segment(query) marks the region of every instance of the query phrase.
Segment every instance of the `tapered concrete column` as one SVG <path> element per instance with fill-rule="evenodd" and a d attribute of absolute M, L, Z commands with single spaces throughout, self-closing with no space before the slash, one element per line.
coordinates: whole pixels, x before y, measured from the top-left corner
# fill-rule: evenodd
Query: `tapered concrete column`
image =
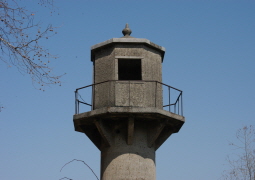
<path fill-rule="evenodd" d="M 129 128 L 125 127 L 116 129 L 115 130 L 113 138 L 113 143 L 110 147 L 106 146 L 101 149 L 101 180 L 156 180 L 155 159 L 155 148 L 153 147 L 149 148 L 147 142 L 147 129 L 145 124 L 141 123 L 135 123 L 135 127 L 132 125 L 132 121 L 130 119 Z M 132 131 L 132 127 L 134 127 L 133 134 Z M 131 141 L 132 137 L 134 139 Z"/>

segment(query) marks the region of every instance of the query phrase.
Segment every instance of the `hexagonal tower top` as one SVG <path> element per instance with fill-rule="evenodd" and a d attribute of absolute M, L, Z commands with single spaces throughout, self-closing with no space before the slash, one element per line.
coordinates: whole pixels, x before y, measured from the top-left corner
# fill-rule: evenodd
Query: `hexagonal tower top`
<path fill-rule="evenodd" d="M 163 62 L 165 52 L 165 48 L 154 43 L 147 39 L 141 38 L 135 38 L 129 35 L 132 33 L 132 30 L 130 29 L 128 24 L 127 23 L 125 27 L 122 31 L 122 32 L 124 36 L 120 38 L 113 38 L 103 42 L 96 44 L 91 47 L 91 61 L 95 61 L 94 52 L 101 48 L 106 48 L 104 47 L 109 46 L 113 44 L 118 44 L 122 43 L 126 44 L 130 43 L 131 44 L 143 44 L 151 48 L 156 50 L 161 54 L 162 62 Z"/>

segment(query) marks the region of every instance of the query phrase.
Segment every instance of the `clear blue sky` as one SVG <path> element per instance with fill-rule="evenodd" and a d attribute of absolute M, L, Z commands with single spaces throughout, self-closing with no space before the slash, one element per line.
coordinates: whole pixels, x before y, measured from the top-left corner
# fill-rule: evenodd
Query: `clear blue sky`
<path fill-rule="evenodd" d="M 85 135 L 74 131 L 72 119 L 74 112 L 74 90 L 78 88 L 92 83 L 92 64 L 90 60 L 90 46 L 115 37 L 121 37 L 125 24 L 129 23 L 133 37 L 149 39 L 153 42 L 166 48 L 166 52 L 163 64 L 163 82 L 184 91 L 184 114 L 186 122 L 180 132 L 171 136 L 156 153 L 157 180 L 216 180 L 220 177 L 223 170 L 228 168 L 225 158 L 235 152 L 228 146 L 229 141 L 235 141 L 235 133 L 237 129 L 247 125 L 255 125 L 255 1 L 242 0 L 214 0 L 210 1 L 172 0 L 148 1 L 142 0 L 134 1 L 121 1 L 55 0 L 56 12 L 51 17 L 49 10 L 41 7 L 31 0 L 22 2 L 29 9 L 35 12 L 35 21 L 41 21 L 45 26 L 50 23 L 58 27 L 58 33 L 44 44 L 53 53 L 61 57 L 52 63 L 56 74 L 67 73 L 62 79 L 62 87 L 54 86 L 47 88 L 45 92 L 34 89 L 29 76 L 20 74 L 15 68 L 8 68 L 4 63 L 0 62 L 1 87 L 0 102 L 4 107 L 0 115 L 0 180 L 46 180 L 56 180 L 66 176 L 75 180 L 91 180 L 96 179 L 87 167 L 78 162 L 68 165 L 60 172 L 61 167 L 67 162 L 75 158 L 83 160 L 89 164 L 99 177 L 100 171 L 100 152 Z"/>

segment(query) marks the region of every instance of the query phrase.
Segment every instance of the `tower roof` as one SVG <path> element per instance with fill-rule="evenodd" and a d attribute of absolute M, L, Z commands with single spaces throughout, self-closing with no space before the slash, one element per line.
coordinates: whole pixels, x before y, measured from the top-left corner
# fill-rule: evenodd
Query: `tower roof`
<path fill-rule="evenodd" d="M 96 44 L 91 47 L 91 61 L 94 61 L 93 57 L 93 53 L 94 51 L 109 45 L 118 43 L 123 44 L 143 44 L 147 46 L 157 50 L 161 53 L 162 58 L 162 62 L 164 57 L 165 52 L 165 48 L 154 43 L 147 39 L 141 38 L 135 38 L 129 35 L 133 32 L 132 31 L 129 27 L 127 23 L 125 27 L 122 31 L 122 32 L 124 36 L 120 38 L 113 38 L 100 43 Z"/>

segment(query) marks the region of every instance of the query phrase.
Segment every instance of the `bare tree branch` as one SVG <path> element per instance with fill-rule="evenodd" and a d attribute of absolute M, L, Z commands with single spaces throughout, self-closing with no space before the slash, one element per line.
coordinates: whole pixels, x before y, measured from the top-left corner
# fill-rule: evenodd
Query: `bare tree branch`
<path fill-rule="evenodd" d="M 29 74 L 32 80 L 33 84 L 38 84 L 43 90 L 42 86 L 53 84 L 57 84 L 62 85 L 59 79 L 61 76 L 56 76 L 52 74 L 52 69 L 49 65 L 51 59 L 55 59 L 58 57 L 49 53 L 49 50 L 41 45 L 41 40 L 49 38 L 57 32 L 53 31 L 56 29 L 52 25 L 48 25 L 46 28 L 42 29 L 39 24 L 34 24 L 34 19 L 35 13 L 29 11 L 23 7 L 20 7 L 15 0 L 0 0 L 0 54 L 1 52 L 0 60 L 4 61 L 9 67 L 13 66 L 17 67 L 20 72 L 24 74 Z M 48 6 L 52 7 L 53 3 L 53 0 L 39 0 L 38 3 L 43 6 Z"/>
<path fill-rule="evenodd" d="M 81 162 L 87 166 L 92 172 L 97 179 L 98 180 L 99 180 L 99 179 L 95 173 L 92 169 L 88 164 L 81 160 L 75 159 L 72 160 L 68 162 L 61 168 L 60 173 L 64 167 L 69 164 L 75 161 L 77 161 Z"/>
<path fill-rule="evenodd" d="M 64 178 L 58 179 L 61 180 L 66 179 L 71 180 L 73 180 L 67 177 L 62 177 Z"/>
<path fill-rule="evenodd" d="M 239 142 L 238 144 L 234 143 L 229 144 L 234 147 L 235 147 L 236 150 L 241 150 L 242 153 L 238 155 L 235 159 L 228 157 L 227 160 L 230 167 L 230 169 L 225 171 L 224 171 L 222 179 L 227 180 L 255 180 L 255 128 L 252 126 L 245 126 L 237 131 L 236 136 L 236 137 Z"/>

